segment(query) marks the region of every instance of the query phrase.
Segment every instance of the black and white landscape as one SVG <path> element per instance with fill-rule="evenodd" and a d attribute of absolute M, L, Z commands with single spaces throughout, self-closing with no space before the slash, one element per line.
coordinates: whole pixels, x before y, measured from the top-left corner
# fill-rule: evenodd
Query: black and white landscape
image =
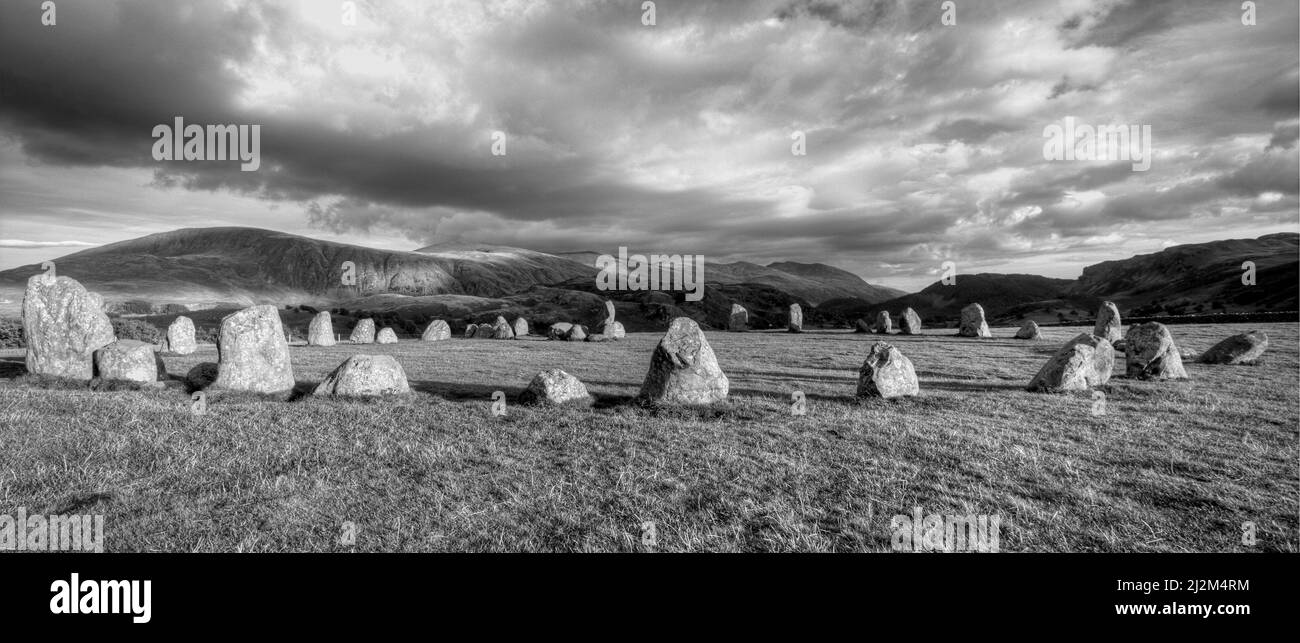
<path fill-rule="evenodd" d="M 0 549 L 127 551 L 929 551 L 1204 552 L 1297 551 L 1300 522 L 1300 9 L 1295 2 L 771 0 L 748 2 L 216 2 L 16 0 L 0 5 Z M 32 540 L 30 517 L 86 517 L 86 531 Z"/>

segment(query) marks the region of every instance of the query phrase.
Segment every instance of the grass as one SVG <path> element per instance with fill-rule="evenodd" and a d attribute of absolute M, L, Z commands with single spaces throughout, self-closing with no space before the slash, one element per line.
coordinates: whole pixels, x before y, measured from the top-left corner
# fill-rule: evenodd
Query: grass
<path fill-rule="evenodd" d="M 635 333 L 618 343 L 463 340 L 291 348 L 299 389 L 307 389 L 353 353 L 392 353 L 404 365 L 415 394 L 376 402 L 209 392 L 207 414 L 192 415 L 183 382 L 173 379 L 163 391 L 103 390 L 40 381 L 24 375 L 21 350 L 0 351 L 0 514 L 103 513 L 108 551 L 890 551 L 890 518 L 919 506 L 927 513 L 1000 515 L 1002 551 L 1297 551 L 1297 425 L 1300 420 L 1300 324 L 1171 326 L 1180 347 L 1200 352 L 1230 334 L 1261 327 L 1271 338 L 1265 364 L 1254 366 L 1187 365 L 1190 382 L 1145 382 L 1116 377 L 1105 387 L 1106 413 L 1094 417 L 1089 394 L 1029 394 L 1023 386 L 1056 348 L 1080 329 L 1044 328 L 1044 341 L 1008 340 L 1015 328 L 994 329 L 995 339 L 955 338 L 950 330 L 888 339 L 915 363 L 922 396 L 898 401 L 855 400 L 856 372 L 875 337 L 842 332 L 707 334 L 731 385 L 731 402 L 707 409 L 645 409 L 632 404 L 659 333 Z M 513 401 L 536 372 L 559 366 L 583 380 L 599 401 L 594 408 L 534 409 L 511 404 L 502 419 L 491 414 L 491 392 L 502 389 Z M 217 356 L 210 345 L 192 355 L 163 358 L 174 377 Z M 807 394 L 807 415 L 792 416 L 789 397 L 797 389 Z M 1241 524 L 1255 522 L 1258 542 L 1242 545 Z M 642 545 L 642 523 L 655 522 L 656 546 Z M 339 544 L 343 523 L 356 524 L 355 545 Z"/>

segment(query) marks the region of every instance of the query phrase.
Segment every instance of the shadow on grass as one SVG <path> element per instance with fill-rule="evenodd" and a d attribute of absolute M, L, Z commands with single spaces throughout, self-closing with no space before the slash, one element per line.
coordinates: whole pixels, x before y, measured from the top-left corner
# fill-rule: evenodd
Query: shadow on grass
<path fill-rule="evenodd" d="M 964 392 L 979 391 L 1025 391 L 1029 380 L 1009 382 L 989 382 L 985 379 L 977 382 L 931 381 L 921 383 L 922 390 L 940 390 Z"/>
<path fill-rule="evenodd" d="M 468 384 L 461 382 L 444 382 L 425 380 L 410 382 L 411 389 L 416 392 L 430 394 L 451 401 L 473 400 L 477 401 L 490 400 L 495 391 L 501 391 L 506 394 L 508 399 L 515 400 L 524 389 L 516 386 L 495 386 L 472 384 Z"/>
<path fill-rule="evenodd" d="M 0 360 L 0 378 L 13 379 L 27 374 L 27 369 L 25 363 L 25 358 L 11 358 Z"/>

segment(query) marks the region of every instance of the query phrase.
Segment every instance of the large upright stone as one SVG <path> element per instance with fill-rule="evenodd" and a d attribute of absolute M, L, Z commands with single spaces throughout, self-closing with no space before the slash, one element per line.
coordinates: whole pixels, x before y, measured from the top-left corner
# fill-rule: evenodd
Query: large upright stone
<path fill-rule="evenodd" d="M 748 312 L 744 307 L 737 303 L 733 303 L 728 322 L 728 330 L 735 332 L 748 331 Z"/>
<path fill-rule="evenodd" d="M 984 310 L 980 304 L 976 303 L 972 303 L 962 309 L 958 335 L 966 337 L 991 337 L 991 333 L 985 319 Z"/>
<path fill-rule="evenodd" d="M 424 331 L 421 337 L 421 341 L 437 341 L 446 340 L 451 337 L 451 327 L 443 320 L 439 319 L 431 321 Z"/>
<path fill-rule="evenodd" d="M 350 337 L 350 341 L 354 343 L 367 344 L 374 343 L 376 338 L 376 328 L 374 320 L 370 318 L 366 318 L 358 321 L 351 333 Z"/>
<path fill-rule="evenodd" d="M 28 279 L 22 307 L 26 353 L 26 365 L 28 373 L 81 380 L 90 380 L 93 375 L 93 352 L 113 342 L 115 338 L 112 326 L 95 297 L 74 279 L 40 274 Z"/>
<path fill-rule="evenodd" d="M 493 331 L 491 337 L 494 339 L 513 339 L 515 335 L 513 328 L 503 316 L 498 316 L 495 321 L 492 327 Z"/>
<path fill-rule="evenodd" d="M 919 394 L 919 385 L 913 365 L 907 357 L 890 344 L 878 341 L 872 347 L 859 372 L 859 381 L 856 393 L 858 397 L 871 397 L 894 398 Z"/>
<path fill-rule="evenodd" d="M 1113 344 L 1123 338 L 1121 319 L 1117 306 L 1113 302 L 1104 301 L 1098 310 L 1096 323 L 1092 334 L 1104 338 Z"/>
<path fill-rule="evenodd" d="M 1258 330 L 1229 337 L 1216 344 L 1198 358 L 1199 362 L 1207 364 L 1253 364 L 1261 357 L 1268 347 L 1268 338 L 1266 334 Z"/>
<path fill-rule="evenodd" d="M 1034 340 L 1041 339 L 1041 334 L 1038 324 L 1032 320 L 1027 320 L 1015 334 L 1015 339 L 1023 339 Z"/>
<path fill-rule="evenodd" d="M 227 316 L 221 322 L 218 347 L 219 373 L 214 386 L 221 389 L 242 390 L 269 393 L 289 391 L 295 384 L 288 348 L 276 308 L 271 305 L 260 305 L 247 308 Z"/>
<path fill-rule="evenodd" d="M 663 404 L 708 404 L 724 400 L 728 397 L 729 383 L 703 333 L 696 322 L 688 318 L 675 318 L 654 351 L 649 368 L 638 398 L 642 403 Z"/>
<path fill-rule="evenodd" d="M 169 326 L 166 334 L 165 347 L 168 352 L 180 355 L 187 355 L 193 353 L 197 348 L 195 327 L 191 319 L 185 316 L 178 316 Z"/>
<path fill-rule="evenodd" d="M 899 330 L 902 335 L 919 335 L 922 328 L 922 323 L 918 314 L 911 308 L 907 306 L 899 315 Z"/>
<path fill-rule="evenodd" d="M 325 380 L 314 389 L 313 395 L 324 396 L 376 397 L 409 393 L 410 389 L 403 368 L 392 355 L 352 355 L 331 373 Z"/>
<path fill-rule="evenodd" d="M 604 301 L 605 313 L 605 317 L 598 326 L 602 331 L 604 327 L 611 324 L 615 321 L 616 311 L 614 303 L 612 300 L 607 299 Z"/>
<path fill-rule="evenodd" d="M 391 344 L 398 343 L 399 340 L 394 331 L 391 327 L 384 327 L 376 335 L 375 343 L 380 344 Z"/>
<path fill-rule="evenodd" d="M 873 327 L 873 332 L 880 334 L 889 334 L 892 330 L 892 320 L 888 312 L 883 310 L 878 312 L 875 323 Z"/>
<path fill-rule="evenodd" d="M 525 337 L 529 335 L 529 325 L 526 319 L 522 317 L 518 317 L 515 321 L 512 328 L 514 337 L 518 338 L 521 337 Z"/>
<path fill-rule="evenodd" d="M 165 374 L 165 366 L 152 345 L 138 340 L 121 339 L 95 351 L 94 356 L 97 376 L 103 380 L 145 383 L 157 381 Z"/>
<path fill-rule="evenodd" d="M 1053 355 L 1030 381 L 1028 389 L 1032 391 L 1060 391 L 1083 390 L 1106 383 L 1110 379 L 1114 366 L 1114 349 L 1106 339 L 1087 333 L 1082 333 L 1067 343 Z"/>
<path fill-rule="evenodd" d="M 1125 337 L 1126 372 L 1129 377 L 1145 379 L 1186 379 L 1187 375 L 1178 349 L 1168 328 L 1159 322 L 1150 322 L 1131 326 Z"/>
<path fill-rule="evenodd" d="M 307 340 L 309 345 L 321 346 L 334 346 L 336 342 L 330 311 L 320 311 L 313 318 L 309 325 L 308 336 Z"/>
<path fill-rule="evenodd" d="M 590 405 L 593 401 L 584 384 L 575 377 L 559 369 L 549 369 L 536 375 L 519 398 L 520 403 L 534 405 L 559 405 L 563 404 Z"/>
<path fill-rule="evenodd" d="M 788 332 L 794 333 L 798 333 L 802 332 L 803 320 L 803 316 L 801 306 L 797 303 L 792 303 L 789 307 L 787 328 Z"/>

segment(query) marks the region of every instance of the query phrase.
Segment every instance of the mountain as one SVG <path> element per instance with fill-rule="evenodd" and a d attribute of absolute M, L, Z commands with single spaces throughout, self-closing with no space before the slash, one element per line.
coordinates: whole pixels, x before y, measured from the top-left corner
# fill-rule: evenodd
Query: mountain
<path fill-rule="evenodd" d="M 936 282 L 917 293 L 905 295 L 876 304 L 854 299 L 843 299 L 826 302 L 818 308 L 819 312 L 842 323 L 849 323 L 860 317 L 872 323 L 878 311 L 885 310 L 894 316 L 907 307 L 913 307 L 926 325 L 936 325 L 959 318 L 961 309 L 971 303 L 982 304 L 990 323 L 1005 317 L 1017 318 L 1032 310 L 1051 314 L 1035 316 L 1055 321 L 1055 313 L 1064 306 L 1072 305 L 1066 299 L 1073 280 L 1048 278 L 1036 275 L 980 273 L 976 274 L 958 274 L 952 284 Z"/>
<path fill-rule="evenodd" d="M 821 285 L 829 291 L 836 290 L 835 296 L 855 297 L 868 302 L 881 302 L 908 294 L 903 290 L 870 284 L 853 273 L 831 266 L 819 263 L 778 262 L 768 264 L 767 267 L 810 280 Z M 832 297 L 824 297 L 820 299 L 828 299 Z"/>

